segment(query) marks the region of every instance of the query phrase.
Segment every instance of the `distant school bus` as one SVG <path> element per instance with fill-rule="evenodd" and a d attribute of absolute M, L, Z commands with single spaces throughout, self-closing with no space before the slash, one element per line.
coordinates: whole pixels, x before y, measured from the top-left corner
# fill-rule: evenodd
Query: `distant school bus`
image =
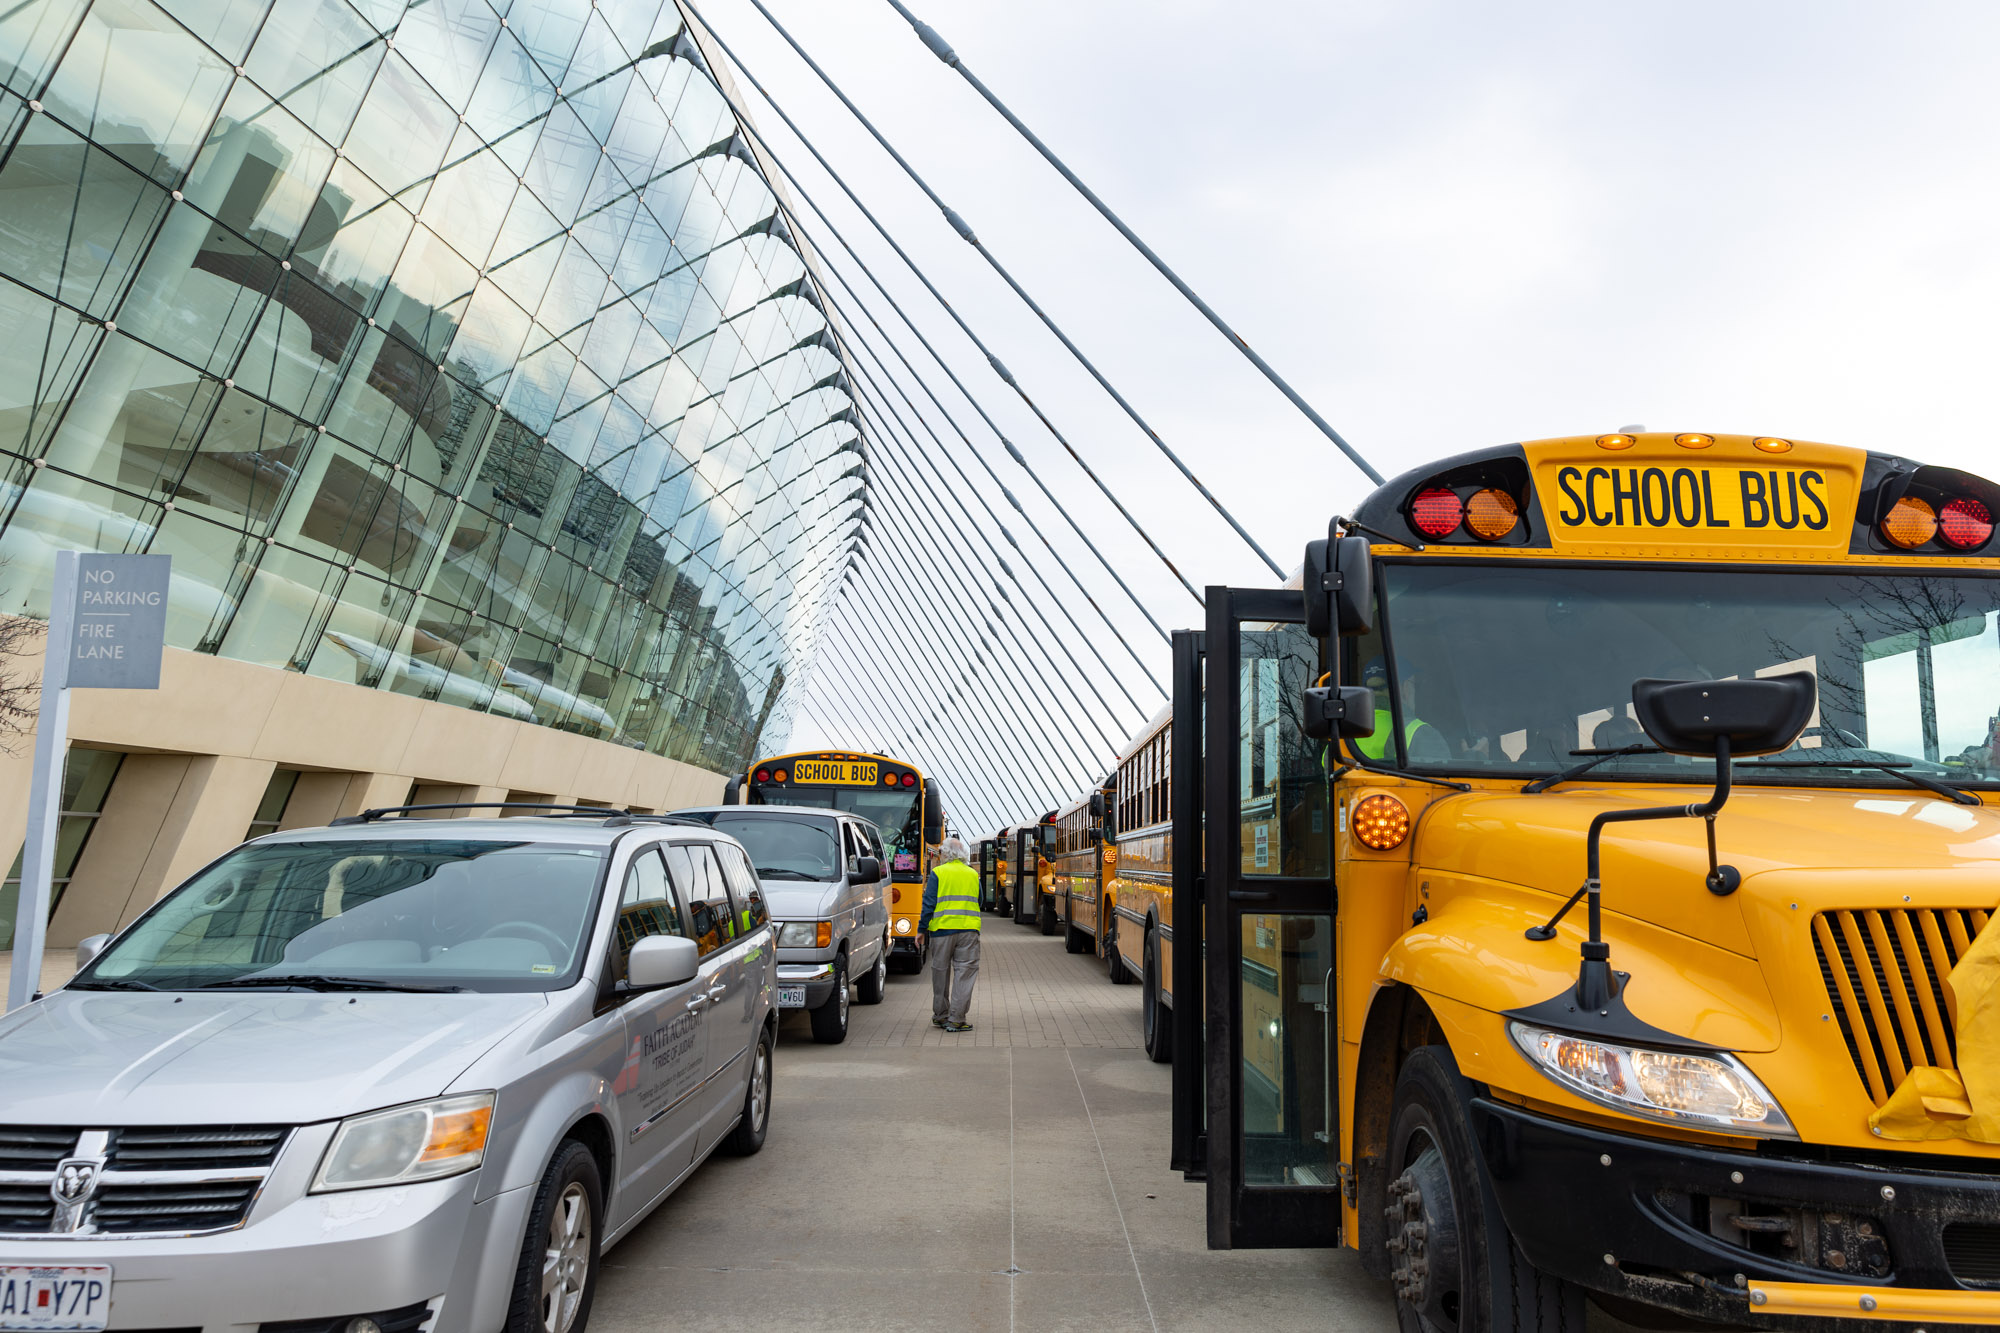
<path fill-rule="evenodd" d="M 890 904 L 891 968 L 916 972 L 923 964 L 916 943 L 925 880 L 935 861 L 944 835 L 945 809 L 937 785 L 912 764 L 880 755 L 855 752 L 803 752 L 772 757 L 755 763 L 746 775 L 745 796 L 747 803 L 838 809 L 872 821 L 883 840 L 882 858 L 891 875 Z"/>
<path fill-rule="evenodd" d="M 1063 933 L 1066 951 L 1101 953 L 1100 942 L 1108 932 L 1108 904 L 1103 889 L 1115 868 L 1116 852 L 1108 838 L 1107 801 L 1111 788 L 1109 775 L 1088 795 L 1056 813 L 1051 859 L 1052 886 L 1044 907 L 1054 931 Z"/>
<path fill-rule="evenodd" d="M 2000 485 L 1969 473 L 1881 454 L 1773 437 L 1613 433 L 1485 449 L 1419 468 L 1385 484 L 1307 553 L 1300 588 L 1207 588 L 1205 626 L 1175 636 L 1173 711 L 1121 760 L 1116 779 L 1115 949 L 1171 1026 L 1174 1164 L 1206 1184 L 1211 1246 L 1347 1246 L 1393 1287 L 1403 1329 L 1581 1329 L 1585 1299 L 1735 1327 L 1885 1330 L 2000 1325 L 2000 704 Z"/>

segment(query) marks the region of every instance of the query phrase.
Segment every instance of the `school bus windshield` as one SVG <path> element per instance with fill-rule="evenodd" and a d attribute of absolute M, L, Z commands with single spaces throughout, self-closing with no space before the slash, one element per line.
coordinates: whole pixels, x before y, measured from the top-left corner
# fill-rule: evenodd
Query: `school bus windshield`
<path fill-rule="evenodd" d="M 918 876 L 923 848 L 920 809 L 921 788 L 882 790 L 864 788 L 828 786 L 785 787 L 763 787 L 760 800 L 768 804 L 837 809 L 874 822 L 882 836 L 895 878 L 907 880 Z"/>
<path fill-rule="evenodd" d="M 1740 768 L 1739 782 L 1882 782 L 1865 764 L 1888 762 L 1951 783 L 1981 785 L 2000 777 L 1994 732 L 2000 708 L 2000 580 L 1933 573 L 1802 572 L 1457 565 L 1426 561 L 1386 566 L 1387 628 L 1356 641 L 1359 682 L 1376 687 L 1377 730 L 1361 747 L 1367 756 L 1417 770 L 1535 775 L 1572 766 L 1577 750 L 1612 750 L 1648 742 L 1630 711 L 1632 681 L 1641 677 L 1709 679 L 1811 671 L 1819 680 L 1819 710 L 1788 760 L 1813 760 L 1813 768 Z M 1635 753 L 1605 762 L 1591 777 L 1711 779 L 1713 762 Z M 1386 685 L 1392 668 L 1399 685 L 1393 702 Z"/>

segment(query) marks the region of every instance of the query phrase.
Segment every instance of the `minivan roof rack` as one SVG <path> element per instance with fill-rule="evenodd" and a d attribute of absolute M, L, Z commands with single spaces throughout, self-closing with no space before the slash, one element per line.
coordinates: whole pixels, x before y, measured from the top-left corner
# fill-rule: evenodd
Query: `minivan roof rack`
<path fill-rule="evenodd" d="M 405 816 L 412 812 L 475 809 L 507 809 L 552 812 L 561 817 L 601 818 L 621 816 L 638 819 L 631 811 L 622 808 L 518 802 L 466 802 L 462 803 L 440 803 L 410 804 L 366 809 L 356 814 L 338 817 L 329 821 L 329 826 L 347 826 L 371 823 L 391 815 Z"/>

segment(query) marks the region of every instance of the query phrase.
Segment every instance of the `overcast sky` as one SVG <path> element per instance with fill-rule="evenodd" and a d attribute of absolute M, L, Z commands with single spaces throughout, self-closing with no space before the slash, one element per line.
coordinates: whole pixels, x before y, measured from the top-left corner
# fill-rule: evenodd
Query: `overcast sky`
<path fill-rule="evenodd" d="M 1386 475 L 1462 449 L 1639 423 L 1658 429 L 1767 433 L 1850 444 L 1998 473 L 1990 400 L 2000 276 L 1995 250 L 2000 83 L 1993 75 L 2000 5 L 1924 4 L 1195 3 L 1190 0 L 914 0 L 912 7 Z M 1329 517 L 1366 493 L 1363 479 L 878 0 L 764 0 L 1288 572 Z M 703 14 L 750 65 L 1196 585 L 1275 581 L 834 102 L 745 0 L 696 0 Z M 1196 625 L 1200 611 L 956 332 L 752 94 L 755 121 L 1167 628 Z M 793 738 L 801 744 L 888 745 L 879 716 L 907 694 L 932 696 L 917 668 L 884 669 L 912 635 L 977 640 L 907 594 L 875 617 L 884 703 L 861 705 L 829 674 L 814 682 Z M 1166 649 L 958 399 L 949 405 L 1154 672 L 1165 679 Z M 964 715 L 968 760 L 909 755 L 941 772 L 985 764 L 991 725 Z M 1043 727 L 990 681 L 998 715 L 1041 745 Z M 893 494 L 878 494 L 877 565 L 897 549 Z M 1114 710 L 1100 725 L 1122 737 L 1139 714 L 1102 679 Z M 1160 699 L 1126 656 L 1120 677 L 1146 711 Z M 934 541 L 908 539 L 956 587 Z M 1089 631 L 1089 609 L 1071 587 L 1065 601 Z M 974 504 L 999 503 L 982 477 Z"/>

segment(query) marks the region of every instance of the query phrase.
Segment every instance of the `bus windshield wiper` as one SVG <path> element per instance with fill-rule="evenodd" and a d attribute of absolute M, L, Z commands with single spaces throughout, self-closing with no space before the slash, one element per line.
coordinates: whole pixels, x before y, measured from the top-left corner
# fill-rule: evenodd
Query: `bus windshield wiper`
<path fill-rule="evenodd" d="M 197 989 L 295 987 L 319 991 L 378 991 L 424 993 L 448 993 L 465 991 L 463 986 L 397 982 L 375 979 L 300 973 L 296 974 L 248 974 L 204 984 Z"/>
<path fill-rule="evenodd" d="M 1355 763 L 1343 765 L 1343 770 L 1357 768 L 1367 772 L 1445 787 L 1460 792 L 1472 791 L 1470 784 L 1411 772 L 1369 762 L 1357 754 Z"/>
<path fill-rule="evenodd" d="M 1661 753 L 1659 747 L 1642 743 L 1636 743 L 1618 749 L 1610 750 L 1574 750 L 1569 753 L 1573 756 L 1588 756 L 1584 762 L 1573 765 L 1554 774 L 1531 781 L 1520 789 L 1523 794 L 1533 794 L 1570 780 L 1612 759 L 1629 755 Z"/>
<path fill-rule="evenodd" d="M 1975 806 L 1984 804 L 1977 797 L 1926 775 L 1910 771 L 1912 764 L 1907 761 L 1832 759 L 1807 759 L 1803 760 L 1770 760 L 1746 761 L 1738 766 L 1742 768 L 1843 768 L 1877 770 L 1898 778 L 1912 785 L 1949 799 L 1958 804 Z"/>

